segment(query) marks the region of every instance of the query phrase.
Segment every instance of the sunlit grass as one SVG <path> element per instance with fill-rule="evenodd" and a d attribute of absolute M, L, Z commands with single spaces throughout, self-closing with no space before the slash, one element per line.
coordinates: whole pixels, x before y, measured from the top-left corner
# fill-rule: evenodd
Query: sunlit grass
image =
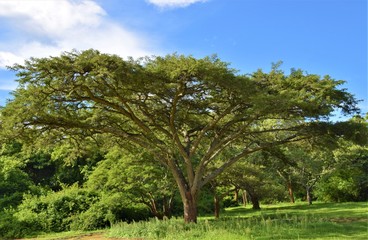
<path fill-rule="evenodd" d="M 294 204 L 280 204 L 263 206 L 263 210 L 257 211 L 248 208 L 240 207 L 230 208 L 223 212 L 221 218 L 217 220 L 209 216 L 199 218 L 198 224 L 184 224 L 182 219 L 173 219 L 165 221 L 161 221 L 153 219 L 148 222 L 141 222 L 129 224 L 125 223 L 119 223 L 113 226 L 109 232 L 109 236 L 116 237 L 124 237 L 128 238 L 139 237 L 146 239 L 217 239 L 221 240 L 232 239 L 368 239 L 368 207 L 367 203 L 343 203 L 339 204 L 321 203 L 316 203 L 311 206 L 301 203 Z"/>
<path fill-rule="evenodd" d="M 303 202 L 293 204 L 283 203 L 272 205 L 262 205 L 262 210 L 256 211 L 249 206 L 245 208 L 241 206 L 239 207 L 229 208 L 222 212 L 220 219 L 215 219 L 211 216 L 201 216 L 198 220 L 198 224 L 184 224 L 183 218 L 175 218 L 168 220 L 162 221 L 155 219 L 128 224 L 123 222 L 117 223 L 110 229 L 102 230 L 91 232 L 69 232 L 41 235 L 37 239 L 68 239 L 91 234 L 101 233 L 105 236 L 127 239 L 138 239 L 189 240 L 193 239 L 208 240 L 259 239 L 328 239 L 332 240 L 349 239 L 368 239 L 368 203 L 321 203 L 317 202 L 310 206 Z"/>

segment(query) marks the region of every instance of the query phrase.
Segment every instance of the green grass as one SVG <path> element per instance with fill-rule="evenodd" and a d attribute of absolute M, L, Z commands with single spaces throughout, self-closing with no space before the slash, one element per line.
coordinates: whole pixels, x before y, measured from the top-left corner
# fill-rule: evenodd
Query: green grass
<path fill-rule="evenodd" d="M 234 239 L 368 239 L 368 203 L 316 203 L 310 206 L 303 203 L 298 203 L 294 204 L 280 204 L 263 206 L 263 210 L 257 211 L 242 207 L 231 208 L 227 209 L 217 221 L 213 217 L 207 216 L 199 218 L 198 224 L 184 224 L 182 219 L 173 219 L 165 221 L 159 221 L 154 219 L 148 222 L 139 222 L 131 224 L 123 223 L 115 224 L 110 230 L 108 235 L 112 237 L 122 237 L 131 238 L 138 237 L 146 239 L 173 239 L 177 240 L 184 239 L 217 239 L 221 240 Z"/>
<path fill-rule="evenodd" d="M 220 219 L 216 220 L 211 216 L 201 216 L 198 220 L 198 224 L 184 224 L 182 218 L 173 219 L 161 221 L 155 219 L 145 222 L 138 222 L 129 224 L 121 222 L 114 225 L 111 229 L 101 230 L 93 232 L 69 232 L 41 235 L 34 239 L 68 239 L 73 237 L 101 232 L 103 232 L 105 236 L 137 239 L 189 240 L 193 239 L 202 240 L 264 239 L 316 239 L 325 240 L 352 239 L 356 240 L 363 239 L 368 239 L 368 203 L 315 203 L 310 206 L 305 203 L 300 202 L 295 204 L 283 203 L 272 205 L 262 205 L 262 210 L 256 211 L 248 208 L 240 207 L 228 208 L 221 214 Z"/>

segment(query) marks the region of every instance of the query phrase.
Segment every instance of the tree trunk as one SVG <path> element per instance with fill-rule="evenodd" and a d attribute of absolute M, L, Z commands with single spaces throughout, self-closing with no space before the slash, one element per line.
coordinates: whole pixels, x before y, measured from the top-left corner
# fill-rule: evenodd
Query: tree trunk
<path fill-rule="evenodd" d="M 243 204 L 245 208 L 248 202 L 247 194 L 246 190 L 243 190 L 242 194 Z"/>
<path fill-rule="evenodd" d="M 173 197 L 171 196 L 167 199 L 168 198 L 164 197 L 163 209 L 163 213 L 165 217 L 170 218 L 171 218 L 172 214 L 171 212 L 172 208 L 172 201 Z"/>
<path fill-rule="evenodd" d="M 293 193 L 292 185 L 290 179 L 287 184 L 290 201 L 291 203 L 295 203 L 295 201 Z"/>
<path fill-rule="evenodd" d="M 181 199 L 183 200 L 184 216 L 184 219 L 185 223 L 197 223 L 197 203 L 196 198 L 192 195 L 190 191 L 187 191 L 185 195 L 185 199 Z"/>
<path fill-rule="evenodd" d="M 220 210 L 220 200 L 219 198 L 215 193 L 214 198 L 214 215 L 217 220 L 219 218 Z"/>
<path fill-rule="evenodd" d="M 238 203 L 239 195 L 239 189 L 236 188 L 234 191 L 234 200 L 237 204 Z"/>
<path fill-rule="evenodd" d="M 253 207 L 251 207 L 255 210 L 259 210 L 260 208 L 261 210 L 259 201 L 258 197 L 252 197 L 252 203 Z"/>
<path fill-rule="evenodd" d="M 307 201 L 309 205 L 312 205 L 312 200 L 311 193 L 310 189 L 311 191 L 311 188 L 307 186 L 306 189 Z"/>
<path fill-rule="evenodd" d="M 260 206 L 259 199 L 256 193 L 249 193 L 253 207 L 251 207 L 255 210 L 259 210 L 261 209 Z"/>
<path fill-rule="evenodd" d="M 156 202 L 154 199 L 152 194 L 150 193 L 147 194 L 149 197 L 148 201 L 146 201 L 144 200 L 144 196 L 142 196 L 142 200 L 141 202 L 147 206 L 150 210 L 152 215 L 157 218 L 162 220 L 163 216 L 157 209 Z"/>
<path fill-rule="evenodd" d="M 184 217 L 184 222 L 187 223 L 197 223 L 197 200 L 200 190 L 197 180 L 194 184 L 194 179 L 192 179 L 192 183 L 190 184 L 187 182 L 180 169 L 175 162 L 171 159 L 169 159 L 168 164 L 168 166 L 171 171 L 179 189 L 180 194 L 183 205 Z M 189 175 L 194 175 L 190 177 L 193 178 L 195 174 L 187 174 Z M 195 186 L 192 185 L 195 184 Z"/>

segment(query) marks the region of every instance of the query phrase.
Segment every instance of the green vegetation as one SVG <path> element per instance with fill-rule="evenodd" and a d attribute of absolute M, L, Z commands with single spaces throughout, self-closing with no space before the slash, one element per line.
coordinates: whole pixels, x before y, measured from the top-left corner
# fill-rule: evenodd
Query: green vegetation
<path fill-rule="evenodd" d="M 197 224 L 185 224 L 181 219 L 175 218 L 168 220 L 149 219 L 149 221 L 133 222 L 129 224 L 125 222 L 116 223 L 111 228 L 98 231 L 73 231 L 55 234 L 40 235 L 35 239 L 39 240 L 46 239 L 67 239 L 73 237 L 78 237 L 97 234 L 101 234 L 106 237 L 141 239 L 174 239 L 178 240 L 205 239 L 217 239 L 221 240 L 234 239 L 366 239 L 368 236 L 368 203 L 327 203 L 317 202 L 312 205 L 308 205 L 305 203 L 298 202 L 294 204 L 284 203 L 265 205 L 261 211 L 245 208 L 241 206 L 237 207 L 229 208 L 223 211 L 223 215 L 219 220 L 212 217 L 200 217 Z"/>
<path fill-rule="evenodd" d="M 340 202 L 368 202 L 368 115 L 362 117 L 356 107 L 358 101 L 340 85 L 344 82 L 294 69 L 287 75 L 274 63 L 269 73 L 259 70 L 250 74 L 242 75 L 215 56 L 200 59 L 174 54 L 163 57 L 125 60 L 118 56 L 101 53 L 95 50 L 80 51 L 66 52 L 57 57 L 28 59 L 24 64 L 11 67 L 17 74 L 19 86 L 13 93 L 14 98 L 0 109 L 0 238 L 15 238 L 56 232 L 89 231 L 108 228 L 128 234 L 163 238 L 172 231 L 184 235 L 190 233 L 206 238 L 222 235 L 234 238 L 238 235 L 250 237 L 262 233 L 284 234 L 288 238 L 289 227 L 294 226 L 300 237 L 320 224 L 344 226 L 346 220 L 338 220 L 313 213 L 299 214 L 285 213 L 278 207 L 278 213 L 268 214 L 272 209 L 264 210 L 264 204 L 283 202 L 308 202 L 310 210 L 315 208 L 314 201 Z M 352 118 L 343 122 L 331 122 L 329 116 L 338 110 Z M 246 204 L 247 210 L 235 209 L 222 212 L 224 208 L 235 207 Z M 212 213 L 217 220 L 202 217 Z M 241 214 L 240 218 L 228 218 L 233 214 Z M 250 203 L 253 210 L 262 210 L 254 213 L 248 209 Z M 298 236 L 290 231 L 290 239 Z M 295 205 L 300 212 L 305 207 Z"/>
<path fill-rule="evenodd" d="M 128 237 L 135 238 L 140 237 L 150 239 L 217 239 L 221 240 L 232 239 L 366 239 L 368 236 L 368 207 L 367 203 L 343 203 L 339 204 L 319 203 L 309 206 L 304 203 L 288 204 L 267 205 L 260 211 L 239 207 L 226 209 L 224 217 L 216 220 L 206 217 L 200 218 L 198 224 L 187 225 L 178 219 L 159 221 L 154 219 L 147 222 L 141 222 L 129 224 L 123 223 L 116 224 L 108 231 L 107 235 L 111 237 Z"/>

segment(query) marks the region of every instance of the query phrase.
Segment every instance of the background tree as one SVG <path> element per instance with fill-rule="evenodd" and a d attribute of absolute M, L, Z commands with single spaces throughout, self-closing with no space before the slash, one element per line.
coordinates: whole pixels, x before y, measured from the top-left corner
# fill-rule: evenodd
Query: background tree
<path fill-rule="evenodd" d="M 18 205 L 21 201 L 23 197 L 23 194 L 31 190 L 35 186 L 31 179 L 23 170 L 25 166 L 24 156 L 22 154 L 21 149 L 21 145 L 15 141 L 12 141 L 7 143 L 2 143 L 0 151 L 0 212 L 5 208 L 10 207 L 14 207 Z"/>
<path fill-rule="evenodd" d="M 262 152 L 258 152 L 251 155 L 246 158 L 239 161 L 232 166 L 226 171 L 220 175 L 220 179 L 222 179 L 235 189 L 240 190 L 245 190 L 249 196 L 253 206 L 253 209 L 260 210 L 260 201 L 262 200 L 267 201 L 267 199 L 273 199 L 274 201 L 278 201 L 283 200 L 284 190 L 283 192 L 282 186 L 277 179 L 277 176 L 275 170 L 263 164 L 265 162 L 264 158 L 265 156 Z"/>
<path fill-rule="evenodd" d="M 172 214 L 173 202 L 176 188 L 175 183 L 167 169 L 162 166 L 157 166 L 150 156 L 143 152 L 135 151 L 135 154 L 129 153 L 114 146 L 106 155 L 104 160 L 100 162 L 94 171 L 90 174 L 86 185 L 88 188 L 108 194 L 123 193 L 125 197 L 136 204 L 140 203 L 145 205 L 150 211 L 153 216 L 161 219 L 164 217 L 170 218 Z"/>
<path fill-rule="evenodd" d="M 159 164 L 168 168 L 176 182 L 183 202 L 185 222 L 197 222 L 197 200 L 201 188 L 240 159 L 254 152 L 274 146 L 313 137 L 325 131 L 328 122 L 324 122 L 332 111 L 338 108 L 348 113 L 356 110 L 354 97 L 344 90 L 336 88 L 344 81 L 335 81 L 328 76 L 322 77 L 312 74 L 305 74 L 300 70 L 292 70 L 291 75 L 286 75 L 274 66 L 271 72 L 265 73 L 261 70 L 249 75 L 239 75 L 216 57 L 208 57 L 201 59 L 175 55 L 163 57 L 147 58 L 143 61 L 130 59 L 125 60 L 115 55 L 102 54 L 94 50 L 80 52 L 67 52 L 58 57 L 42 58 L 31 58 L 22 65 L 15 65 L 12 69 L 17 72 L 19 86 L 13 94 L 15 99 L 10 101 L 2 111 L 2 126 L 9 133 L 24 134 L 28 132 L 39 132 L 42 136 L 53 131 L 61 131 L 63 137 L 74 136 L 95 136 L 102 134 L 145 148 Z M 220 153 L 231 148 L 234 144 L 239 146 L 230 158 L 224 159 L 221 165 L 212 171 L 207 167 L 217 160 Z M 269 120 L 281 120 L 274 125 L 267 124 Z"/>
<path fill-rule="evenodd" d="M 368 113 L 365 118 L 356 116 L 348 121 L 362 124 L 362 128 L 358 130 L 353 131 L 351 140 L 347 139 L 340 139 L 337 146 L 333 151 L 334 165 L 330 172 L 323 177 L 316 187 L 316 194 L 319 199 L 329 201 L 368 201 L 368 148 L 367 144 L 368 138 Z"/>

